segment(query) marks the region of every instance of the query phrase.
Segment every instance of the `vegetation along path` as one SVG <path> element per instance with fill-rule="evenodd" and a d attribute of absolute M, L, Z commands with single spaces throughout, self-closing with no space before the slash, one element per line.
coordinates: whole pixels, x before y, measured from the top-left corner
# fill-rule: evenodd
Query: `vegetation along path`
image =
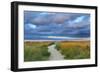
<path fill-rule="evenodd" d="M 64 60 L 64 56 L 54 47 L 57 45 L 54 44 L 49 46 L 48 45 L 48 50 L 51 54 L 49 60 Z"/>

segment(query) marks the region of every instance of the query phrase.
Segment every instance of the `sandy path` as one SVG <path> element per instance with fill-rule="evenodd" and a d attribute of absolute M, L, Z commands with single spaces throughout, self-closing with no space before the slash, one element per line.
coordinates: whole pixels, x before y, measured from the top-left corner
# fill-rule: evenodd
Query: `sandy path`
<path fill-rule="evenodd" d="M 48 47 L 48 50 L 51 54 L 49 60 L 64 60 L 64 58 L 62 54 L 55 48 L 55 44 L 51 45 Z"/>

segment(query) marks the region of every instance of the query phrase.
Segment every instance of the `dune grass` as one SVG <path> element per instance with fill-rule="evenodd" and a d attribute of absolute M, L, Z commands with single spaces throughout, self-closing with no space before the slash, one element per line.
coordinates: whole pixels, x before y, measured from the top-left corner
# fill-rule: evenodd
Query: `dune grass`
<path fill-rule="evenodd" d="M 78 59 L 86 59 L 90 58 L 90 41 L 69 41 L 55 42 L 49 42 L 51 41 L 47 42 L 48 41 L 44 42 L 24 42 L 24 60 L 25 62 L 32 61 L 44 61 L 49 60 L 50 54 L 48 51 L 48 46 L 54 44 L 56 45 L 56 49 L 60 51 L 63 56 L 64 54 L 64 59 L 68 60 L 69 58 L 69 60 Z"/>
<path fill-rule="evenodd" d="M 24 47 L 24 61 L 41 61 L 48 60 L 48 59 L 50 55 L 50 53 L 48 51 L 48 44 L 49 46 L 50 42 L 25 42 Z"/>
<path fill-rule="evenodd" d="M 90 58 L 90 41 L 67 41 L 63 42 L 57 42 L 56 45 L 57 50 L 58 50 L 63 54 L 65 59 L 85 59 Z"/>

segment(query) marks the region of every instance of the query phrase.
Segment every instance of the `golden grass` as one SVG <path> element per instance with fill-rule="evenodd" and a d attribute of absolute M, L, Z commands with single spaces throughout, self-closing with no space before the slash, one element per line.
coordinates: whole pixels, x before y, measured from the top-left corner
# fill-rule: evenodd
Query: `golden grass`
<path fill-rule="evenodd" d="M 57 42 L 56 48 L 63 54 L 65 59 L 85 59 L 90 58 L 90 41 L 65 41 L 61 42 Z"/>
<path fill-rule="evenodd" d="M 67 41 L 65 42 L 60 42 L 60 48 L 70 48 L 70 47 L 72 48 L 77 47 L 81 47 L 79 48 L 86 49 L 84 48 L 88 46 L 89 48 L 90 46 L 90 41 Z"/>
<path fill-rule="evenodd" d="M 23 43 L 25 44 L 23 45 L 30 46 L 47 46 L 53 42 L 34 42 L 28 41 Z"/>

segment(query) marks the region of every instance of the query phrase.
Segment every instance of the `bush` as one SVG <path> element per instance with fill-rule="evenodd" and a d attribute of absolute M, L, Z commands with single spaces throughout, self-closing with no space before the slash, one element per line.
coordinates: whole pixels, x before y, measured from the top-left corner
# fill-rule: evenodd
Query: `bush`
<path fill-rule="evenodd" d="M 60 50 L 60 46 L 59 42 L 56 42 L 55 44 L 56 46 L 54 47 L 58 50 Z"/>

